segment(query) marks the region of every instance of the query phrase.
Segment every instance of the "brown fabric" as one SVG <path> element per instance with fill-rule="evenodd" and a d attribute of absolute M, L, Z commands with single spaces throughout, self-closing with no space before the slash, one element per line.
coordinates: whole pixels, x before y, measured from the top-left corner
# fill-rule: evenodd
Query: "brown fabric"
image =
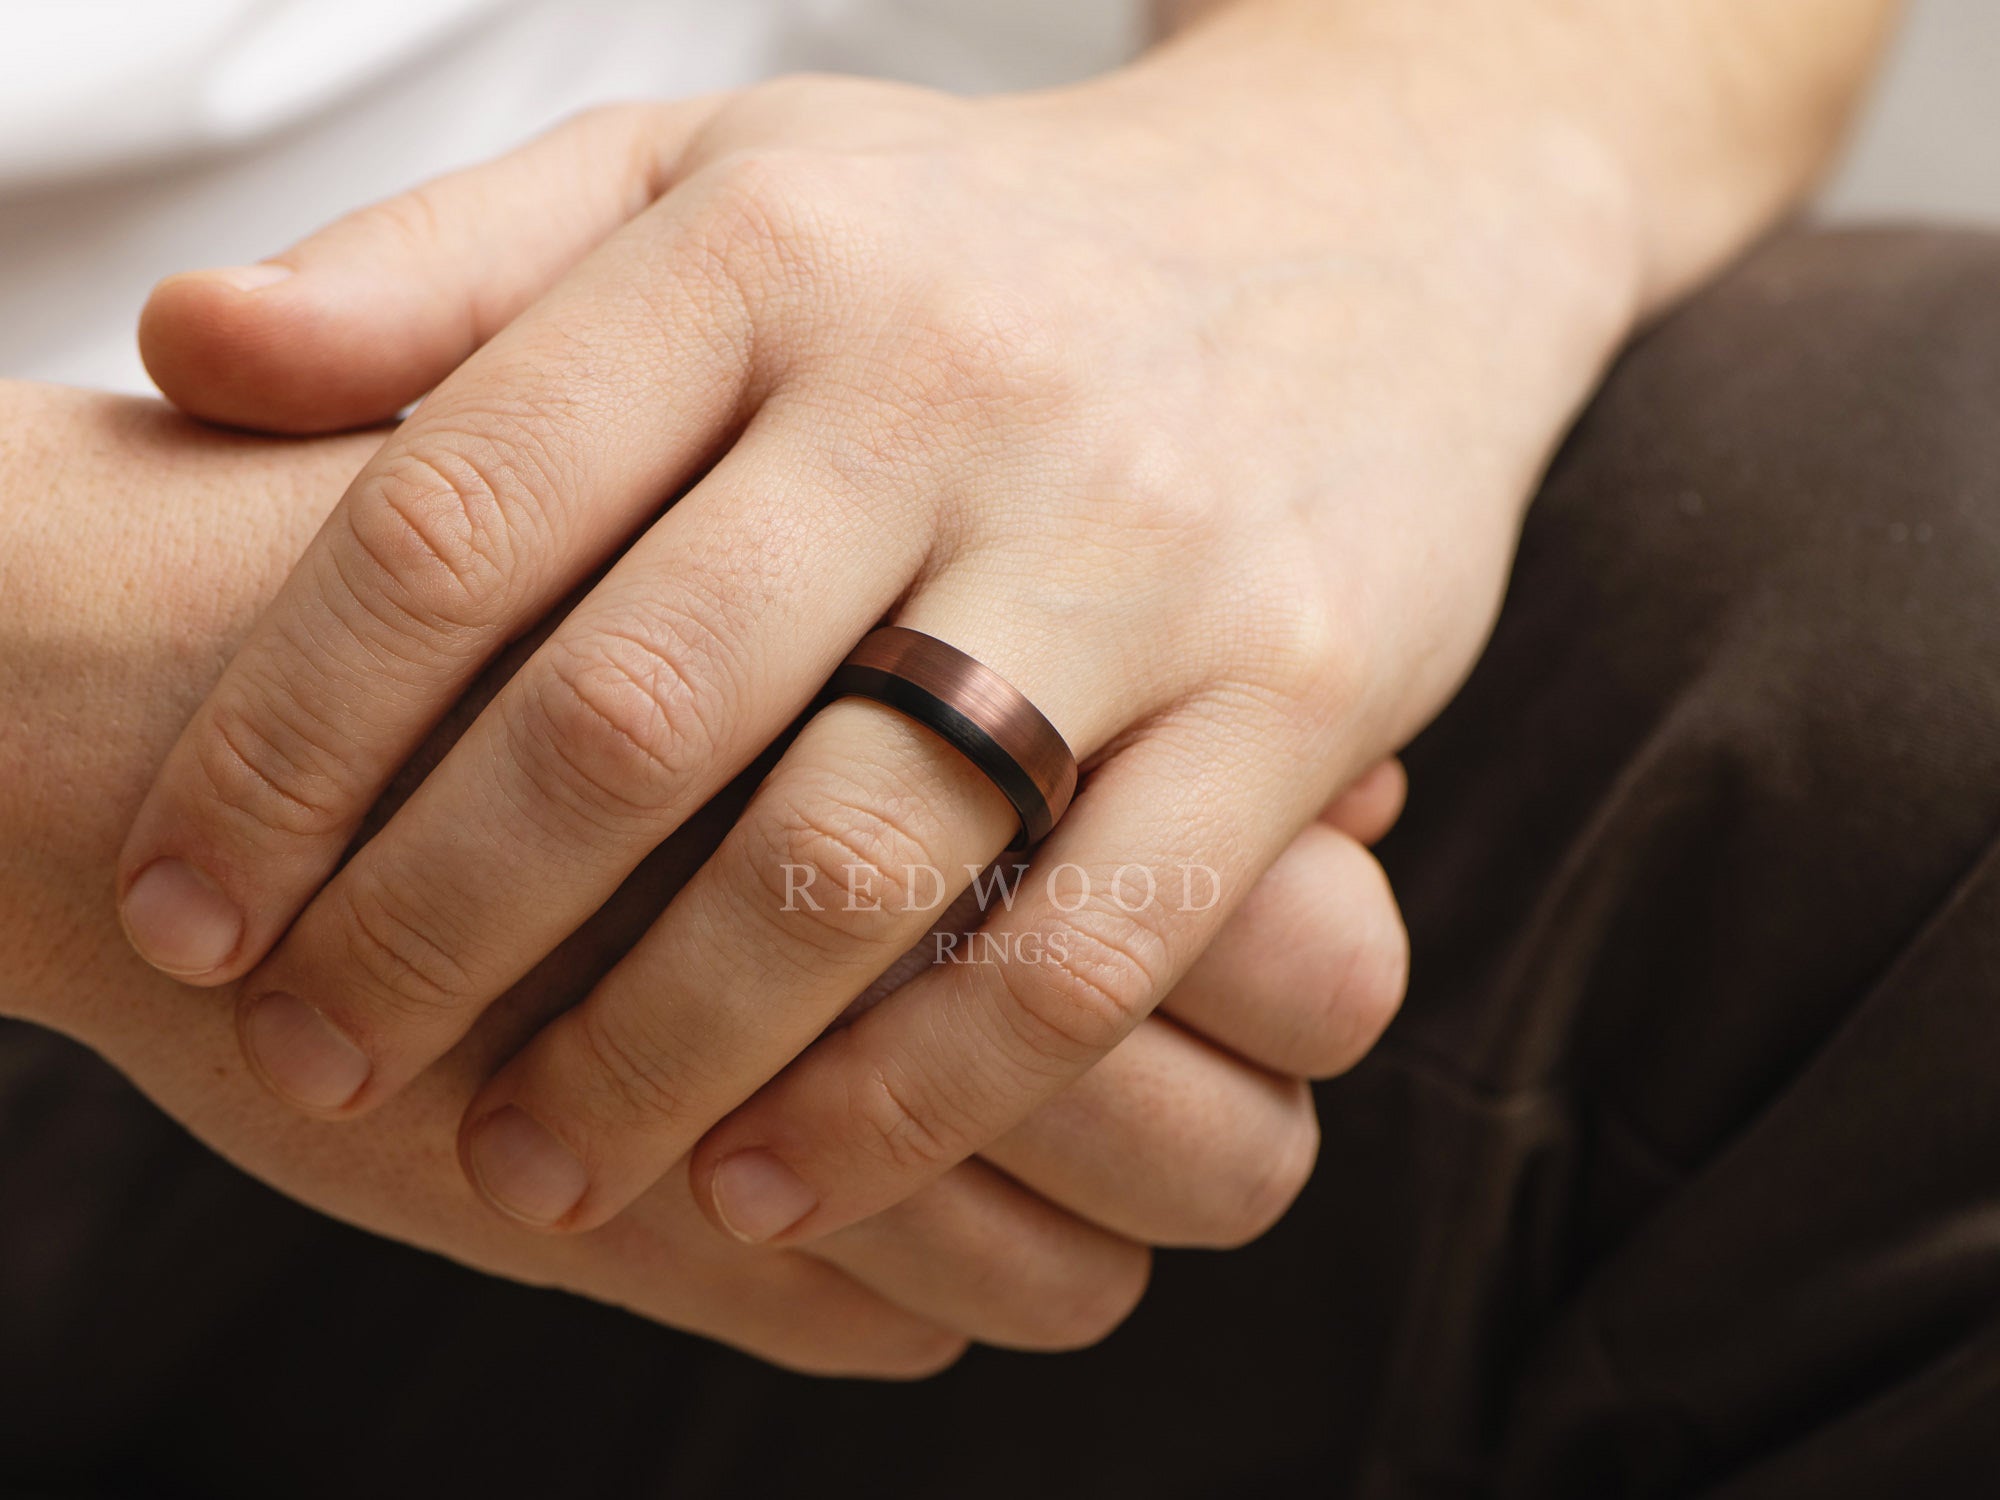
<path fill-rule="evenodd" d="M 1248 1251 L 1164 1257 L 1146 1306 L 1100 1349 L 1053 1359 L 978 1353 L 940 1380 L 902 1388 L 806 1381 L 564 1297 L 500 1284 L 315 1218 L 212 1160 L 75 1048 L 18 1027 L 0 1036 L 0 1481 L 62 1494 L 783 1494 L 859 1488 L 886 1495 L 1704 1496 L 1730 1500 L 1990 1494 L 2000 1485 L 2000 554 L 2000 239 L 1917 233 L 1797 237 L 1767 249 L 1637 344 L 1578 428 L 1533 512 L 1497 638 L 1462 697 L 1411 751 L 1412 807 L 1384 853 L 1407 909 L 1417 956 L 1410 1005 L 1374 1059 L 1322 1091 L 1323 1166 L 1293 1217 Z"/>

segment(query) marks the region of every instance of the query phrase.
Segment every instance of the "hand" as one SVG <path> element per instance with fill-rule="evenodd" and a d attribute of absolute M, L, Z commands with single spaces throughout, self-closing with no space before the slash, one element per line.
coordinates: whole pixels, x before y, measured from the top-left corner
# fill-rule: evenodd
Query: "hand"
<path fill-rule="evenodd" d="M 348 1119 L 389 1101 L 784 729 L 865 630 L 890 613 L 991 663 L 1046 711 L 1090 766 L 1086 787 L 1035 865 L 1087 872 L 1091 892 L 1034 877 L 984 928 L 1007 961 L 939 967 L 805 1051 L 936 915 L 898 881 L 908 865 L 958 873 L 992 859 L 1015 830 L 1008 804 L 949 748 L 874 704 L 837 703 L 803 729 L 716 853 L 605 980 L 505 1065 L 468 1108 L 462 1148 L 474 1181 L 520 1220 L 567 1231 L 602 1225 L 688 1153 L 702 1206 L 744 1239 L 799 1244 L 878 1212 L 998 1140 L 1089 1069 L 1156 1007 L 1317 809 L 1433 714 L 1470 664 L 1497 604 L 1521 507 L 1547 452 L 1623 326 L 1627 290 L 1552 191 L 1496 196 L 1544 162 L 1502 131 L 1432 142 L 1383 91 L 1201 52 L 1060 95 L 970 103 L 879 85 L 800 80 L 717 101 L 593 117 L 522 154 L 335 228 L 284 259 L 296 275 L 250 292 L 217 275 L 170 282 L 147 315 L 148 350 L 164 386 L 194 411 L 282 426 L 379 414 L 442 381 L 362 475 L 169 757 L 120 858 L 125 920 L 143 952 L 197 984 L 247 978 L 240 1030 L 262 1076 L 300 1108 Z M 630 540 L 628 548 L 388 826 L 333 875 L 363 809 L 492 653 Z M 1119 869 L 1151 870 L 1165 889 L 1186 864 L 1214 870 L 1223 899 L 1207 910 L 1129 909 Z M 786 865 L 838 886 L 853 865 L 886 897 L 875 912 L 784 910 Z"/>
<path fill-rule="evenodd" d="M 565 1287 L 804 1370 L 916 1375 L 950 1361 L 969 1338 L 1038 1349 L 1092 1342 L 1128 1312 L 1145 1281 L 1149 1243 L 1238 1244 L 1274 1220 L 1304 1180 L 1317 1138 L 1305 1089 L 1222 1051 L 1277 1059 L 1287 1073 L 1337 1068 L 1363 1048 L 1395 1005 L 1404 947 L 1381 875 L 1355 840 L 1379 835 L 1401 802 L 1400 773 L 1391 765 L 1349 796 L 1291 846 L 1180 989 L 1187 1014 L 1208 1018 L 1213 1042 L 1158 1018 L 1109 1059 L 998 1145 L 988 1163 L 969 1162 L 896 1209 L 797 1252 L 743 1248 L 701 1217 L 684 1174 L 674 1173 L 601 1232 L 561 1239 L 530 1235 L 488 1212 L 464 1184 L 452 1145 L 460 1113 L 499 1060 L 585 990 L 644 929 L 730 823 L 733 805 L 711 807 L 650 860 L 574 938 L 484 1015 L 463 1042 L 368 1119 L 334 1129 L 283 1109 L 242 1068 L 223 995 L 204 1005 L 135 960 L 117 936 L 104 895 L 118 843 L 155 764 L 377 437 L 279 445 L 205 431 L 146 404 L 0 383 L 0 885 L 0 1011 L 53 1025 L 99 1049 L 201 1137 L 276 1187 L 336 1215 L 505 1276 Z M 526 642 L 496 665 L 400 778 L 367 826 L 378 827 L 529 649 Z"/>

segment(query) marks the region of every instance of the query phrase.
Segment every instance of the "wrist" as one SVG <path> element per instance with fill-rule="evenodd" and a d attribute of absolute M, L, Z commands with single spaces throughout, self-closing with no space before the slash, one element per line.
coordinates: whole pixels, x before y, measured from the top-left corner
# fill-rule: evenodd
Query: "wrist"
<path fill-rule="evenodd" d="M 0 382 L 0 634 L 0 953 L 0 1012 L 56 1027 L 95 1045 L 135 960 L 117 935 L 110 872 L 126 827 L 158 762 L 373 440 L 349 437 L 306 445 L 265 444 L 196 427 L 158 405 L 46 386 Z"/>
<path fill-rule="evenodd" d="M 1541 46 L 1527 35 L 1535 8 L 1510 6 L 1496 23 L 1482 7 L 1454 7 L 1449 18 L 1436 17 L 1427 5 L 1278 0 L 1213 0 L 1193 7 L 1190 21 L 1125 75 L 1163 97 L 1208 101 L 1203 117 L 1244 138 L 1246 151 L 1283 156 L 1288 177 L 1313 171 L 1346 182 L 1353 216 L 1403 217 L 1430 230 L 1438 252 L 1457 250 L 1539 315 L 1577 324 L 1610 348 L 1623 341 L 1639 314 L 1649 252 L 1638 177 L 1612 135 L 1568 89 L 1551 57 L 1562 37 Z"/>
<path fill-rule="evenodd" d="M 1633 320 L 1653 314 L 1711 273 L 1802 198 L 1832 158 L 1900 11 L 1896 0 L 1689 0 L 1666 6 L 1577 6 L 1564 0 L 1154 0 L 1167 39 L 1139 68 L 1225 63 L 1252 86 L 1335 103 L 1348 92 L 1384 92 L 1416 129 L 1487 152 L 1497 179 L 1548 202 L 1573 265 L 1628 288 Z"/>
<path fill-rule="evenodd" d="M 1528 348 L 1555 376 L 1524 388 L 1552 393 L 1551 430 L 1562 423 L 1633 329 L 1644 308 L 1647 254 L 1637 181 L 1606 135 L 1494 50 L 1462 39 L 1440 50 L 1434 29 L 1406 26 L 1373 6 L 1254 4 L 1209 6 L 1202 20 L 1126 69 L 1068 90 L 1061 107 L 1085 110 L 1102 136 L 1140 139 L 1127 153 L 1177 156 L 1171 171 L 1189 225 L 1264 217 L 1277 226 L 1269 238 L 1402 289 L 1421 281 L 1432 314 L 1496 357 L 1514 361 Z M 1302 236 L 1298 224 L 1313 215 L 1319 228 Z"/>

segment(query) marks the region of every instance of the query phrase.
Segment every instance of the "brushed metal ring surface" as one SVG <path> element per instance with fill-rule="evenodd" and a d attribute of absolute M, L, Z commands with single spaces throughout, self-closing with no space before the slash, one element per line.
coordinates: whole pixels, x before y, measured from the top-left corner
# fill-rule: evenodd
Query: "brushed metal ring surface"
<path fill-rule="evenodd" d="M 898 625 L 876 629 L 863 639 L 829 681 L 821 704 L 852 695 L 879 702 L 939 735 L 975 765 L 1010 800 L 1021 820 L 1021 847 L 1044 839 L 1071 804 L 1078 778 L 1077 761 L 1059 731 L 1019 690 L 977 659 L 930 635 Z"/>

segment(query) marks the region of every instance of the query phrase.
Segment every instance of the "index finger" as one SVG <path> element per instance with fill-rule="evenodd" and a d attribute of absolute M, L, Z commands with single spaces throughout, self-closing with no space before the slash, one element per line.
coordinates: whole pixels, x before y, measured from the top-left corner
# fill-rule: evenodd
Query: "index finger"
<path fill-rule="evenodd" d="M 121 914 L 133 943 L 152 964 L 194 984 L 238 978 L 260 959 L 333 867 L 390 777 L 499 648 L 538 619 L 690 479 L 746 407 L 751 380 L 748 297 L 715 246 L 699 188 L 665 198 L 459 369 L 362 471 L 175 746 L 139 812 L 118 864 Z M 580 346 L 575 328 L 631 326 L 642 309 L 648 334 L 602 350 Z"/>

